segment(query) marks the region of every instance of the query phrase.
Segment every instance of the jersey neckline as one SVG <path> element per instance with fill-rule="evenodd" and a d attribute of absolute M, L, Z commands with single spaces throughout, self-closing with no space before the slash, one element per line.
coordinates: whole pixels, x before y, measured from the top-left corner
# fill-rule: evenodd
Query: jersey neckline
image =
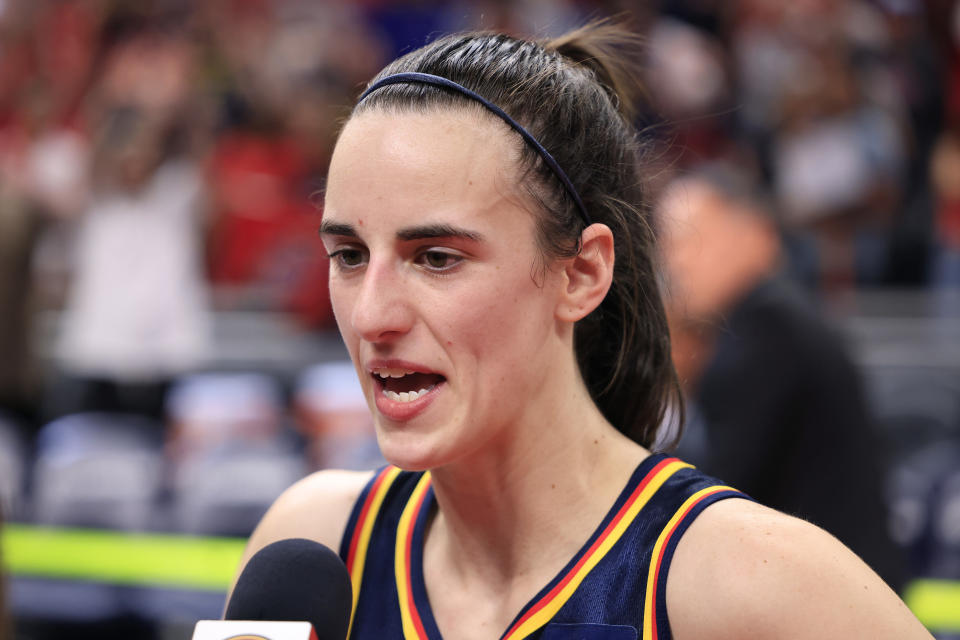
<path fill-rule="evenodd" d="M 501 636 L 501 640 L 520 640 L 544 626 L 573 594 L 594 567 L 616 543 L 663 483 L 679 469 L 692 466 L 666 454 L 658 453 L 650 455 L 639 463 L 615 501 L 588 539 L 568 562 L 519 612 Z M 435 497 L 428 473 L 424 473 L 407 502 L 397 530 L 395 566 L 397 587 L 405 638 L 409 640 L 443 640 L 431 609 L 423 572 L 423 546 L 426 527 L 435 504 Z"/>

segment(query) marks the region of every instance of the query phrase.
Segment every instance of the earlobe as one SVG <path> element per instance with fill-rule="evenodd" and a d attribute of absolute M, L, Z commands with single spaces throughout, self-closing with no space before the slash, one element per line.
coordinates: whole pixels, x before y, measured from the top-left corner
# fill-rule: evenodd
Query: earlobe
<path fill-rule="evenodd" d="M 557 309 L 558 319 L 570 322 L 576 322 L 591 313 L 603 300 L 612 283 L 615 256 L 613 234 L 605 224 L 595 223 L 587 227 L 581 234 L 581 249 L 578 255 L 568 260 L 565 267 L 566 284 L 562 299 Z"/>

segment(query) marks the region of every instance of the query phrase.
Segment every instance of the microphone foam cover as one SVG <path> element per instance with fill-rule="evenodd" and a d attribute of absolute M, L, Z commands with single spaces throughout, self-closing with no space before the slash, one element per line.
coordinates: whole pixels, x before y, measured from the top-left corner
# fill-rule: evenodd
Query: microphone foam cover
<path fill-rule="evenodd" d="M 352 585 L 347 569 L 337 554 L 327 547 L 315 541 L 299 538 L 278 540 L 266 546 L 253 555 L 240 574 L 224 615 L 225 620 L 306 621 L 312 624 L 320 640 L 343 640 L 347 634 L 352 605 Z"/>

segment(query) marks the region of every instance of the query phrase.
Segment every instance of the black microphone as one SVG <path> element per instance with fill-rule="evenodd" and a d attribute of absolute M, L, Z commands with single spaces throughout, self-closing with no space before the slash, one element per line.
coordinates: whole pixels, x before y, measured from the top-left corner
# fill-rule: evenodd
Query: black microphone
<path fill-rule="evenodd" d="M 209 628 L 220 626 L 234 634 L 235 630 L 262 635 L 264 630 L 279 629 L 281 622 L 309 622 L 318 640 L 344 640 L 347 636 L 352 606 L 352 586 L 349 574 L 339 556 L 327 547 L 315 541 L 299 538 L 292 538 L 274 542 L 255 553 L 240 574 L 224 615 L 224 621 L 264 621 L 259 625 L 249 625 L 250 629 L 243 629 L 240 622 L 201 621 L 197 627 L 198 634 L 203 623 Z M 310 637 L 307 635 L 291 635 L 290 637 Z M 269 622 L 273 627 L 264 627 Z"/>

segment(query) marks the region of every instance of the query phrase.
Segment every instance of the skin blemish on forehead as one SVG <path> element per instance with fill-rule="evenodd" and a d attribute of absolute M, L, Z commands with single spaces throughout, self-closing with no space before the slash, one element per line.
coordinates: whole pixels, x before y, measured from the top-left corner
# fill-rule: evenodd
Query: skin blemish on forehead
<path fill-rule="evenodd" d="M 358 226 L 360 226 L 362 227 L 364 223 L 362 218 L 360 219 L 358 219 Z"/>

